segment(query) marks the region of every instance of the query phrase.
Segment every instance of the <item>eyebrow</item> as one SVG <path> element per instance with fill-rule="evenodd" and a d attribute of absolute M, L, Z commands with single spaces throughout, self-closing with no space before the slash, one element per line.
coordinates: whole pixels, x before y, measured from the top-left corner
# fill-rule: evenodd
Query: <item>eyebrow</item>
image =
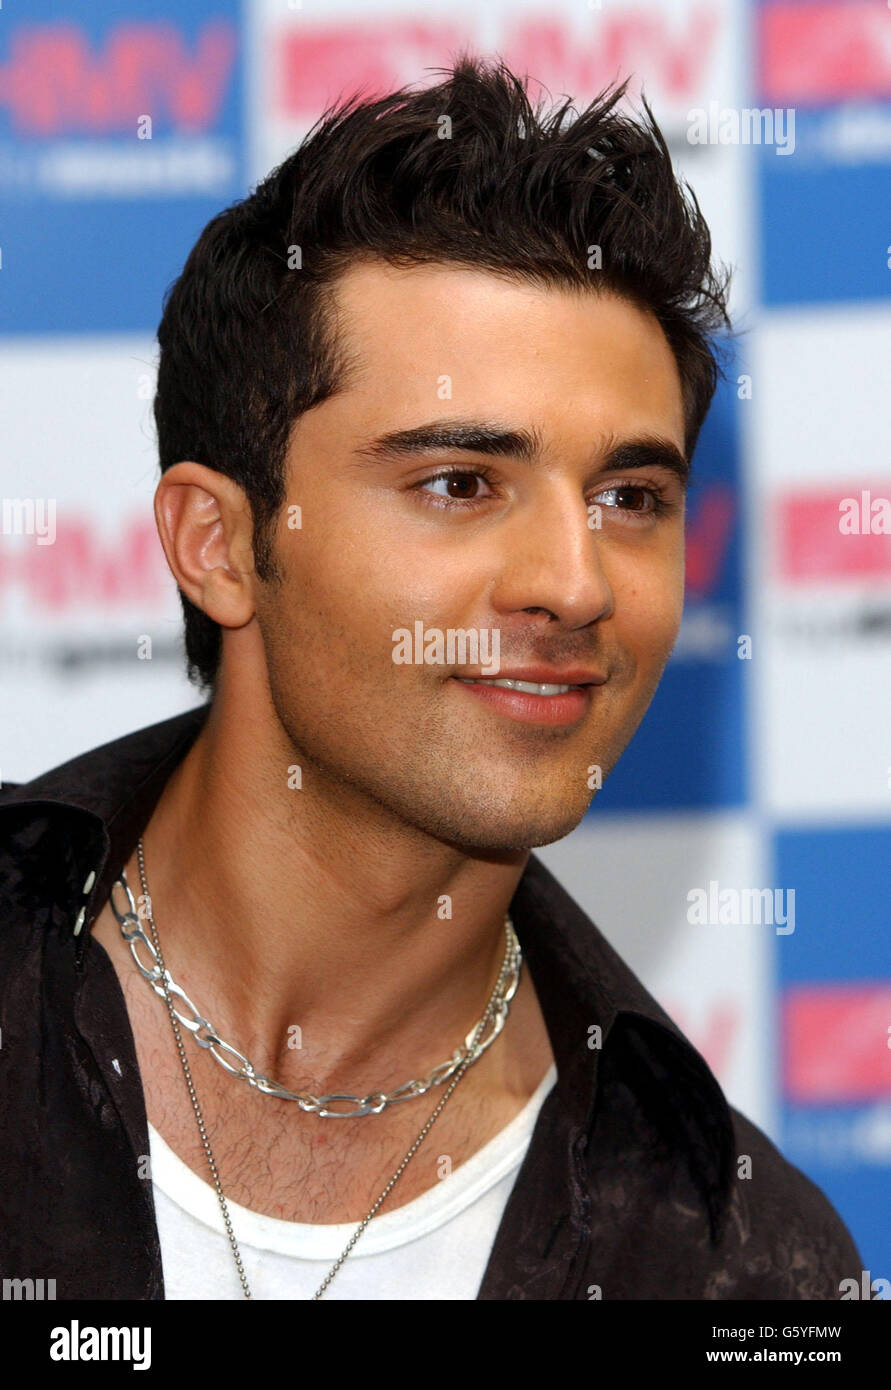
<path fill-rule="evenodd" d="M 544 452 L 541 434 L 535 429 L 509 429 L 485 422 L 444 420 L 386 433 L 365 443 L 354 451 L 361 461 L 384 462 L 405 457 L 441 452 L 445 450 L 514 458 L 534 466 L 540 464 Z M 685 488 L 688 484 L 691 470 L 689 461 L 671 440 L 648 433 L 631 439 L 614 442 L 602 456 L 601 471 L 610 472 L 649 467 L 660 467 L 674 474 Z"/>

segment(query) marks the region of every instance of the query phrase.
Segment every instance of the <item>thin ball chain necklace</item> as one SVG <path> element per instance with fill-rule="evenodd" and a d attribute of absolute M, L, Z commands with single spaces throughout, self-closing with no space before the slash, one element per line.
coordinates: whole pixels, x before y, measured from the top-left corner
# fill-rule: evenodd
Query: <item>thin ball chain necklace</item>
<path fill-rule="evenodd" d="M 207 1159 L 244 1296 L 252 1297 L 186 1056 L 178 1023 L 182 1022 L 227 1071 L 242 1078 L 261 1091 L 298 1101 L 302 1109 L 313 1111 L 323 1117 L 342 1118 L 381 1112 L 387 1105 L 419 1095 L 451 1076 L 450 1084 L 422 1130 L 311 1300 L 320 1299 L 362 1234 L 406 1168 L 465 1073 L 502 1029 L 521 976 L 522 952 L 509 915 L 505 917 L 507 946 L 502 966 L 482 1018 L 449 1062 L 436 1067 L 425 1082 L 409 1081 L 388 1096 L 381 1091 L 362 1098 L 335 1094 L 319 1098 L 288 1091 L 255 1071 L 246 1057 L 221 1039 L 166 971 L 152 911 L 145 869 L 142 837 L 137 842 L 137 855 L 145 906 L 154 941 L 150 943 L 142 930 L 139 915 L 123 869 L 118 882 L 127 896 L 129 910 L 121 915 L 111 893 L 111 905 L 138 969 L 156 992 L 164 996 L 204 1152 Z M 142 965 L 136 951 L 137 941 L 147 947 L 155 963 L 150 970 Z M 327 1109 L 327 1102 L 344 1100 L 355 1103 L 359 1108 L 348 1112 Z M 193 1015 L 186 1018 L 173 1007 L 171 993 L 176 993 Z M 479 1041 L 487 1023 L 494 1018 L 494 1028 L 484 1044 Z M 237 1068 L 215 1051 L 218 1046 L 241 1063 Z"/>

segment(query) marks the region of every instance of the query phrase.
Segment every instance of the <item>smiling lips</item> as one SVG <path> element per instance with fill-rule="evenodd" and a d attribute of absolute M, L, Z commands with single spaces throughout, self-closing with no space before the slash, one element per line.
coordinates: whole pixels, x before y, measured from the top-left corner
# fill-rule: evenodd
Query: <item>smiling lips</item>
<path fill-rule="evenodd" d="M 452 677 L 455 682 L 496 711 L 521 722 L 548 725 L 567 725 L 577 723 L 590 709 L 594 687 L 603 684 L 607 678 L 595 672 L 572 669 L 561 672 L 550 671 L 546 668 L 534 668 L 506 676 L 489 677 L 484 676 Z"/>

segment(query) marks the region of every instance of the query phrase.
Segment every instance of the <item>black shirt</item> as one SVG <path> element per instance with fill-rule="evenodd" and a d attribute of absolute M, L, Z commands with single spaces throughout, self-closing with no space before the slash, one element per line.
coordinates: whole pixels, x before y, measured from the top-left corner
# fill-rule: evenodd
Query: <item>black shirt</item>
<path fill-rule="evenodd" d="M 541 1006 L 557 1068 L 501 1220 L 477 1298 L 489 1300 L 644 1299 L 839 1299 L 842 1279 L 861 1279 L 862 1259 L 843 1222 L 819 1188 L 783 1158 L 764 1134 L 728 1104 L 708 1065 L 540 861 L 531 855 L 509 908 Z M 209 708 L 204 705 L 97 748 L 27 782 L 0 790 L 0 1277 L 55 1279 L 57 1299 L 164 1299 L 164 1287 L 151 1181 L 140 1177 L 137 1156 L 149 1154 L 146 1111 L 129 1018 L 115 968 L 89 930 L 146 825 L 167 780 L 197 735 Z"/>

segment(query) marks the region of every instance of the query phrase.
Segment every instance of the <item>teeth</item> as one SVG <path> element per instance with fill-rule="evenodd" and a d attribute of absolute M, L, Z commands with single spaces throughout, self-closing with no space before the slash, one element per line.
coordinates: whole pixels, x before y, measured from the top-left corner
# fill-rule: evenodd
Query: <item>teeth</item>
<path fill-rule="evenodd" d="M 510 679 L 499 679 L 483 678 L 473 679 L 457 678 L 463 683 L 483 683 L 531 694 L 546 696 L 551 696 L 566 693 L 575 687 L 568 685 L 542 684 Z"/>

